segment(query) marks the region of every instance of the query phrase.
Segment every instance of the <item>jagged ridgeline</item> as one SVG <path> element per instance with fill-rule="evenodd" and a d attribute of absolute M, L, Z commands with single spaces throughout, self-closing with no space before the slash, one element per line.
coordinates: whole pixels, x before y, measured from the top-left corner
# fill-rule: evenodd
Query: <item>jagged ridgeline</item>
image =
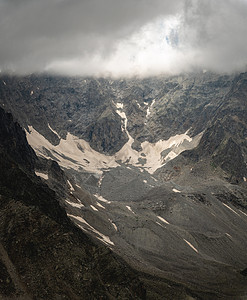
<path fill-rule="evenodd" d="M 1 249 L 1 292 L 4 297 L 55 298 L 76 299 L 202 299 L 242 299 L 246 298 L 247 236 L 247 118 L 247 74 L 221 75 L 205 72 L 170 77 L 164 76 L 142 79 L 76 78 L 35 75 L 21 77 L 2 75 L 0 79 L 0 105 L 6 112 L 1 109 L 0 147 L 1 155 Z"/>

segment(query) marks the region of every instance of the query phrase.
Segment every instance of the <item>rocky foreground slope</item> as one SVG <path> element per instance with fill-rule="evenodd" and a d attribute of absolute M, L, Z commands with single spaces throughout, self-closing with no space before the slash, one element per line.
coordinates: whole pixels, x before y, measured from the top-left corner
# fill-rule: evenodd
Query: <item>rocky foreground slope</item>
<path fill-rule="evenodd" d="M 191 292 L 180 284 L 136 271 L 131 268 L 108 248 L 101 244 L 93 241 L 74 225 L 66 215 L 64 208 L 59 205 L 59 198 L 34 172 L 34 165 L 42 166 L 45 161 L 40 161 L 27 143 L 24 132 L 17 123 L 13 122 L 12 116 L 0 109 L 0 164 L 1 168 L 0 179 L 0 213 L 1 217 L 0 236 L 0 299 L 141 299 L 160 298 L 166 295 L 175 299 L 186 299 Z M 66 177 L 57 164 L 46 162 L 45 166 L 50 165 L 50 172 L 61 181 Z"/>
<path fill-rule="evenodd" d="M 1 111 L 0 141 L 1 147 L 1 169 L 0 186 L 1 192 L 0 211 L 1 217 L 0 236 L 1 240 L 0 247 L 0 262 L 1 266 L 0 277 L 1 281 L 0 290 L 1 298 L 12 299 L 93 299 L 114 297 L 119 298 L 145 298 L 145 290 L 134 272 L 103 246 L 96 245 L 80 231 L 74 227 L 59 204 L 54 192 L 47 187 L 34 173 L 34 163 L 37 158 L 27 142 L 24 133 L 17 123 L 13 123 L 11 116 Z"/>
<path fill-rule="evenodd" d="M 29 167 L 40 179 L 34 176 L 43 187 L 47 184 L 56 194 L 62 208 L 61 214 L 70 222 L 66 215 L 87 235 L 122 257 L 134 268 L 138 293 L 131 296 L 145 298 L 156 299 L 182 299 L 188 297 L 199 299 L 246 299 L 247 239 L 247 204 L 246 177 L 247 142 L 246 110 L 247 74 L 223 76 L 207 73 L 181 76 L 122 80 L 83 78 L 68 78 L 34 75 L 22 78 L 3 76 L 0 81 L 0 104 L 15 117 L 25 129 L 28 141 L 40 158 L 31 159 L 34 155 L 29 152 Z M 48 216 L 60 211 L 43 202 L 40 208 Z M 75 243 L 74 251 L 83 246 L 71 240 L 71 245 Z M 16 161 L 20 167 L 22 154 L 17 156 L 20 161 Z M 71 269 L 78 270 L 76 263 Z M 109 249 L 108 257 L 113 255 Z M 13 149 L 14 142 L 8 149 Z"/>

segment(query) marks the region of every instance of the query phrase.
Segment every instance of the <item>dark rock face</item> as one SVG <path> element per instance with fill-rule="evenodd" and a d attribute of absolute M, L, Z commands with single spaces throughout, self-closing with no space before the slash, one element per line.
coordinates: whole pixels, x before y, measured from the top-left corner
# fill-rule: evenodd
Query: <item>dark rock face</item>
<path fill-rule="evenodd" d="M 114 114 L 111 112 L 107 114 L 106 113 L 98 119 L 94 123 L 89 125 L 86 129 L 86 135 L 89 141 L 92 148 L 97 151 L 103 153 L 113 154 L 121 149 L 128 139 L 127 134 L 122 132 L 122 128 L 121 119 L 116 113 Z"/>
<path fill-rule="evenodd" d="M 243 276 L 247 276 L 247 268 L 243 270 L 242 269 L 241 273 Z"/>
<path fill-rule="evenodd" d="M 60 138 L 66 138 L 67 132 L 71 133 L 90 142 L 91 146 L 96 150 L 102 152 L 115 152 L 119 150 L 126 141 L 126 133 L 122 132 L 121 127 L 121 119 L 112 108 L 112 101 L 114 97 L 109 89 L 108 82 L 104 80 L 84 79 L 42 76 L 34 75 L 20 78 L 14 77 L 4 77 L 5 86 L 1 80 L 0 94 L 1 104 L 15 116 L 23 127 L 28 130 L 28 125 L 32 125 L 35 129 L 49 140 L 52 144 L 58 145 Z M 57 132 L 56 134 L 51 128 Z"/>
<path fill-rule="evenodd" d="M 0 153 L 6 153 L 10 157 L 14 157 L 16 162 L 21 165 L 30 169 L 34 168 L 35 160 L 37 159 L 35 154 L 32 148 L 28 144 L 26 138 L 25 132 L 21 128 L 18 123 L 13 121 L 13 118 L 11 114 L 6 114 L 2 108 L 0 108 L 0 118 L 1 122 L 0 131 Z"/>
<path fill-rule="evenodd" d="M 188 157 L 194 160 L 205 158 L 211 159 L 214 166 L 222 168 L 228 175 L 230 181 L 236 183 L 243 181 L 243 178 L 247 176 L 247 170 L 246 166 L 247 158 L 247 98 L 246 94 L 247 92 L 247 87 L 246 72 L 236 77 L 232 84 L 231 89 L 219 106 L 212 118 L 210 125 L 205 132 L 197 148 L 182 154 L 184 157 Z"/>

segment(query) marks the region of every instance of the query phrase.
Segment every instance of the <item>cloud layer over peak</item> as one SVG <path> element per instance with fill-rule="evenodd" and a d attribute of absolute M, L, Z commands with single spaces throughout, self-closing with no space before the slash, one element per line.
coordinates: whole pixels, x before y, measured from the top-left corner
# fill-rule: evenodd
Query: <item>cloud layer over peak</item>
<path fill-rule="evenodd" d="M 11 70 L 17 73 L 23 73 L 49 71 L 72 75 L 107 75 L 120 76 L 143 75 L 147 76 L 162 73 L 174 73 L 202 68 L 216 71 L 231 72 L 245 69 L 247 60 L 247 0 L 184 0 L 134 0 L 121 1 L 117 0 L 19 0 L 0 0 L 0 70 Z"/>

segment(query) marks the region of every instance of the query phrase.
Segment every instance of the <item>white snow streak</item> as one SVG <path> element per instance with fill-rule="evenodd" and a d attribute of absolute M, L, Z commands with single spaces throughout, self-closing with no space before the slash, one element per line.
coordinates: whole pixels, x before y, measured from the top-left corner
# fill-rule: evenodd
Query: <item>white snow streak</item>
<path fill-rule="evenodd" d="M 126 208 L 134 214 L 135 214 L 131 207 L 130 206 L 126 206 Z"/>
<path fill-rule="evenodd" d="M 100 176 L 99 180 L 97 185 L 99 186 L 97 187 L 101 187 L 102 181 L 104 176 Z"/>
<path fill-rule="evenodd" d="M 111 223 L 113 226 L 116 232 L 117 230 L 118 232 L 118 229 L 115 223 L 110 219 L 108 219 Z"/>
<path fill-rule="evenodd" d="M 68 179 L 67 182 L 71 191 L 75 191 L 72 185 Z"/>
<path fill-rule="evenodd" d="M 106 200 L 105 198 L 98 194 L 94 194 L 94 195 L 98 200 L 108 204 L 111 204 L 111 201 Z"/>
<path fill-rule="evenodd" d="M 46 180 L 48 180 L 48 175 L 47 174 L 36 171 L 35 170 L 35 174 L 40 177 Z"/>
<path fill-rule="evenodd" d="M 183 239 L 194 251 L 198 253 L 198 250 L 189 242 L 185 239 Z"/>
<path fill-rule="evenodd" d="M 95 211 L 97 211 L 99 210 L 92 205 L 89 206 Z"/>
<path fill-rule="evenodd" d="M 247 216 L 247 214 L 240 210 L 239 209 L 240 212 L 246 216 Z"/>
<path fill-rule="evenodd" d="M 56 135 L 61 139 L 60 135 L 53 129 L 51 127 L 49 123 L 48 124 L 48 128 Z"/>
<path fill-rule="evenodd" d="M 138 102 L 137 100 L 136 103 L 139 108 L 141 108 L 141 106 Z"/>
<path fill-rule="evenodd" d="M 146 118 L 148 118 L 151 113 L 152 108 L 155 103 L 155 99 L 154 99 L 151 104 L 147 109 Z"/>
<path fill-rule="evenodd" d="M 181 193 L 182 192 L 178 190 L 174 188 L 173 187 L 173 192 L 177 193 Z"/>
<path fill-rule="evenodd" d="M 104 235 L 104 234 L 101 233 L 92 226 L 86 221 L 82 218 L 81 217 L 68 214 L 69 217 L 72 218 L 73 218 L 82 223 L 86 225 L 95 233 L 101 238 L 99 239 L 106 243 L 111 245 L 115 245 L 114 244 L 110 239 L 109 237 Z M 84 229 L 83 227 L 82 229 Z"/>
<path fill-rule="evenodd" d="M 101 204 L 98 202 L 96 202 L 96 205 L 104 209 L 106 208 Z"/>
<path fill-rule="evenodd" d="M 234 213 L 239 216 L 240 215 L 229 206 L 224 203 L 222 203 L 222 204 Z"/>
<path fill-rule="evenodd" d="M 162 227 L 164 226 L 158 222 L 155 223 Z"/>
<path fill-rule="evenodd" d="M 75 203 L 68 200 L 65 200 L 67 204 L 69 204 L 71 206 L 77 208 L 81 208 L 85 206 L 81 203 Z"/>
<path fill-rule="evenodd" d="M 171 224 L 163 218 L 159 216 L 156 217 L 158 218 L 163 222 L 167 224 Z"/>

